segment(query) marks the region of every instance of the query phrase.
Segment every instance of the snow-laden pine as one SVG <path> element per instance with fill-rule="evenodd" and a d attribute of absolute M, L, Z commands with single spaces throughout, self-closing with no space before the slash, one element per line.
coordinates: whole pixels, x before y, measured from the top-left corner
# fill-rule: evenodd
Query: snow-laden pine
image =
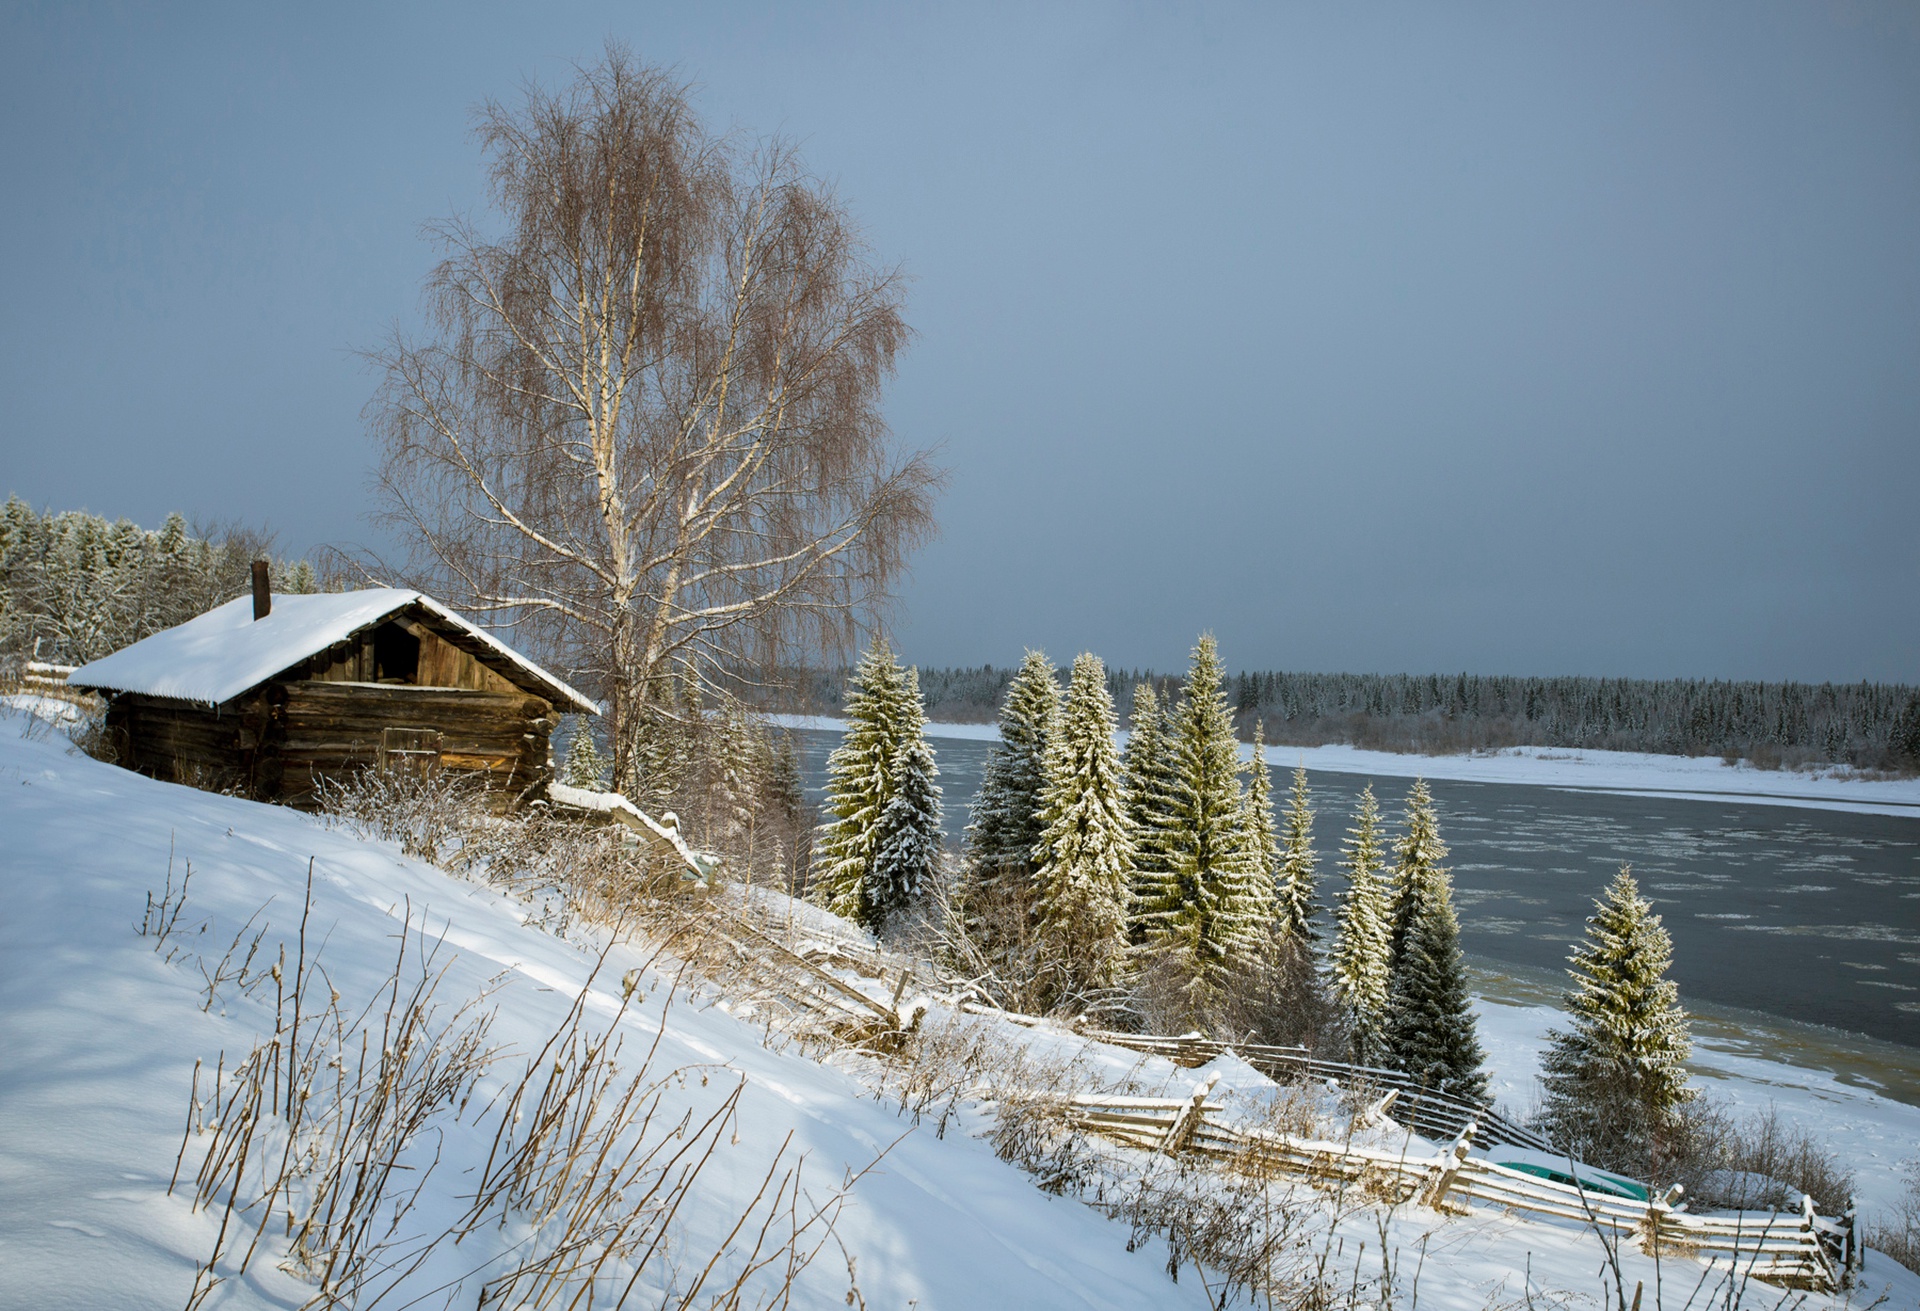
<path fill-rule="evenodd" d="M 1010 684 L 999 717 L 999 743 L 990 750 L 967 829 L 967 855 L 971 877 L 983 886 L 1006 881 L 1025 884 L 1032 875 L 1032 853 L 1044 829 L 1040 816 L 1046 777 L 1046 749 L 1060 710 L 1060 696 L 1054 668 L 1043 652 L 1029 650 Z"/>
<path fill-rule="evenodd" d="M 1148 938 L 1147 916 L 1170 871 L 1165 837 L 1170 820 L 1173 777 L 1166 716 L 1152 684 L 1144 681 L 1134 686 L 1129 740 L 1123 756 L 1127 810 L 1135 843 L 1132 915 L 1129 926 L 1130 940 L 1138 946 Z"/>
<path fill-rule="evenodd" d="M 1276 910 L 1281 936 L 1293 939 L 1309 947 L 1318 943 L 1321 935 L 1318 919 L 1321 911 L 1316 894 L 1317 857 L 1312 844 L 1313 813 L 1306 768 L 1301 764 L 1294 771 L 1287 813 L 1283 848 L 1280 859 Z"/>
<path fill-rule="evenodd" d="M 1133 843 L 1115 737 L 1114 710 L 1101 660 L 1088 652 L 1075 659 L 1063 716 L 1046 754 L 1047 778 L 1042 815 L 1045 831 L 1034 851 L 1038 943 L 1047 968 L 1047 1001 L 1071 1000 L 1118 983 L 1125 965 L 1127 921 L 1133 871 Z"/>
<path fill-rule="evenodd" d="M 872 867 L 864 886 L 862 923 L 877 931 L 921 914 L 932 897 L 939 875 L 942 848 L 941 795 L 933 754 L 924 737 L 924 721 L 910 714 L 902 728 L 889 771 L 892 794 L 881 814 Z M 914 669 L 906 670 L 904 704 L 917 713 L 921 703 Z"/>
<path fill-rule="evenodd" d="M 863 655 L 851 680 L 845 710 L 847 725 L 841 745 L 829 756 L 826 807 L 829 818 L 820 828 L 813 898 L 836 913 L 876 928 L 867 889 L 882 833 L 882 820 L 897 788 L 894 770 L 903 742 L 924 738 L 925 718 L 915 683 L 896 661 L 888 645 L 880 639 Z"/>
<path fill-rule="evenodd" d="M 1354 1059 L 1361 1064 L 1376 1064 L 1381 1057 L 1390 979 L 1390 905 L 1381 872 L 1384 860 L 1379 831 L 1378 807 L 1370 783 L 1362 792 L 1341 860 L 1349 881 L 1337 914 L 1337 931 L 1330 962 L 1335 991 L 1348 1014 Z"/>
<path fill-rule="evenodd" d="M 1031 910 L 1033 853 L 1044 831 L 1041 815 L 1046 777 L 1045 755 L 1060 714 L 1060 697 L 1054 667 L 1042 651 L 1029 650 L 1008 688 L 999 716 L 999 742 L 989 753 L 967 830 L 966 875 L 962 900 L 969 928 L 990 962 L 1005 973 L 1015 972 L 1015 960 L 1026 947 Z"/>
<path fill-rule="evenodd" d="M 1212 634 L 1205 634 L 1195 648 L 1182 700 L 1174 713 L 1171 736 L 1173 779 L 1165 837 L 1169 868 L 1151 891 L 1147 908 L 1148 944 L 1161 967 L 1172 971 L 1182 983 L 1191 1021 L 1200 1022 L 1209 1012 L 1235 956 L 1255 949 L 1263 930 L 1268 897 L 1260 886 L 1243 827 L 1245 807 L 1238 778 L 1238 748 L 1224 691 L 1221 665 Z"/>
<path fill-rule="evenodd" d="M 1436 1091 L 1475 1101 L 1485 1094 L 1484 1058 L 1471 1009 L 1449 874 L 1439 862 L 1446 856 L 1431 795 L 1424 780 L 1416 780 L 1406 800 L 1404 833 L 1396 845 L 1397 860 L 1392 881 L 1392 918 L 1389 939 L 1389 995 L 1383 1039 L 1385 1063 L 1410 1075 Z"/>
<path fill-rule="evenodd" d="M 596 746 L 591 728 L 584 714 L 571 717 L 573 721 L 572 736 L 562 770 L 562 780 L 567 786 L 598 791 L 604 787 L 605 767 Z"/>
<path fill-rule="evenodd" d="M 1385 1038 L 1388 1066 L 1403 1071 L 1437 1093 L 1476 1102 L 1486 1097 L 1485 1053 L 1479 1041 L 1459 941 L 1459 924 L 1452 905 L 1450 882 L 1442 878 L 1422 900 L 1410 924 L 1391 984 Z"/>
<path fill-rule="evenodd" d="M 1438 833 L 1438 824 L 1430 791 L 1424 779 L 1417 777 L 1408 793 L 1404 813 L 1404 832 L 1395 845 L 1396 862 L 1391 879 L 1391 918 L 1389 971 L 1398 973 L 1408 935 L 1421 907 L 1447 877 L 1441 863 L 1449 852 Z"/>
<path fill-rule="evenodd" d="M 1563 998 L 1570 1026 L 1549 1033 L 1551 1046 L 1543 1061 L 1544 1118 L 1557 1142 L 1599 1165 L 1642 1172 L 1660 1156 L 1684 1105 L 1700 1095 L 1687 1081 L 1685 1063 L 1692 1049 L 1688 1017 L 1679 1004 L 1677 985 L 1666 977 L 1672 954 L 1671 938 L 1625 866 L 1597 902 L 1582 944 L 1571 958 L 1573 987 Z"/>

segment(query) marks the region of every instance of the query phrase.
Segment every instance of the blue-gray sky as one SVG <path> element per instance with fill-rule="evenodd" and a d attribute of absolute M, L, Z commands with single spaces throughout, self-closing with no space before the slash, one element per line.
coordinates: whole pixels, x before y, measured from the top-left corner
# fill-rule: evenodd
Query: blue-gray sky
<path fill-rule="evenodd" d="M 413 317 L 433 254 L 420 225 L 481 201 L 471 106 L 595 59 L 609 34 L 693 79 L 710 122 L 793 135 L 863 223 L 879 255 L 911 272 L 914 341 L 888 402 L 902 441 L 943 446 L 942 537 L 918 556 L 895 619 L 900 646 L 919 663 L 1012 663 L 1026 645 L 1169 669 L 1211 627 L 1230 667 L 1920 680 L 1920 11 L 1909 4 L 1606 4 L 1051 6 L 7 6 L 0 18 L 0 492 L 155 524 L 168 510 L 269 521 L 291 549 L 364 538 L 370 449 L 359 413 L 374 383 L 355 353 Z"/>

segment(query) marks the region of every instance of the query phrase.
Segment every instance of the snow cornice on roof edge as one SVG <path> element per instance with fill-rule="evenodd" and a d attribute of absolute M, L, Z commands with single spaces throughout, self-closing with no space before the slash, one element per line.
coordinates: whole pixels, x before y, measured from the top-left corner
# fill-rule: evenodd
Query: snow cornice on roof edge
<path fill-rule="evenodd" d="M 414 605 L 433 620 L 483 648 L 483 652 L 537 686 L 558 709 L 599 715 L 599 705 L 473 623 L 427 595 L 410 589 L 379 588 L 340 593 L 274 594 L 271 613 L 254 621 L 251 597 L 240 597 L 187 622 L 151 636 L 73 671 L 68 680 L 72 686 L 218 705 L 237 697 L 336 645 L 351 639 Z"/>

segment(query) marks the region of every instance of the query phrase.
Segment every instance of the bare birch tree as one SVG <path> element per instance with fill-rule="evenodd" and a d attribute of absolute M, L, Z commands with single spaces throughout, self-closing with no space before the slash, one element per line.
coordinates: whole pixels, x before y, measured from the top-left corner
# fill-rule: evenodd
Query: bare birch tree
<path fill-rule="evenodd" d="M 631 787 L 649 721 L 673 713 L 673 678 L 725 683 L 767 669 L 796 649 L 843 648 L 927 532 L 940 475 L 924 454 L 898 454 L 880 409 L 883 387 L 907 338 L 901 275 L 874 263 L 842 204 L 781 141 L 749 146 L 709 132 L 690 109 L 687 87 L 610 45 L 604 60 L 558 93 L 531 87 L 518 108 L 487 102 L 475 114 L 499 225 L 454 219 L 432 229 L 448 253 L 428 282 L 432 331 L 419 341 L 397 336 L 378 356 L 386 380 L 370 410 L 384 450 L 379 476 L 385 518 L 413 552 L 403 571 L 499 625 L 598 688 L 610 711 L 616 787 Z"/>

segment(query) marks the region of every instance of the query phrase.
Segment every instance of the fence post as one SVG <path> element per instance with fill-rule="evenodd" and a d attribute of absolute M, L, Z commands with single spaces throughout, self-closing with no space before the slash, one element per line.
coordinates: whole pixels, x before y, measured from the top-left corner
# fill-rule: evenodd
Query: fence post
<path fill-rule="evenodd" d="M 1159 1150 L 1167 1154 L 1176 1154 L 1190 1146 L 1204 1113 L 1204 1104 L 1220 1076 L 1216 1072 L 1210 1074 L 1196 1084 L 1189 1101 L 1180 1110 L 1162 1138 Z"/>
<path fill-rule="evenodd" d="M 1857 1195 L 1849 1198 L 1848 1205 L 1844 1215 L 1843 1275 L 1845 1283 L 1849 1286 L 1861 1268 L 1863 1253 L 1859 1240 L 1857 1225 Z"/>
<path fill-rule="evenodd" d="M 1649 1199 L 1642 1223 L 1642 1248 L 1647 1256 L 1660 1256 L 1663 1237 L 1663 1227 L 1668 1224 L 1674 1202 L 1683 1192 L 1682 1186 L 1676 1184 L 1661 1195 Z"/>
<path fill-rule="evenodd" d="M 1470 1120 L 1451 1147 L 1442 1154 L 1438 1172 L 1424 1199 L 1426 1206 L 1439 1211 L 1448 1193 L 1452 1188 L 1469 1153 L 1476 1125 Z"/>
<path fill-rule="evenodd" d="M 1849 1276 L 1844 1267 L 1837 1271 L 1821 1235 L 1814 1202 L 1810 1196 L 1802 1194 L 1802 1214 L 1799 1228 L 1811 1252 L 1815 1269 L 1824 1277 L 1828 1291 L 1844 1286 Z"/>

